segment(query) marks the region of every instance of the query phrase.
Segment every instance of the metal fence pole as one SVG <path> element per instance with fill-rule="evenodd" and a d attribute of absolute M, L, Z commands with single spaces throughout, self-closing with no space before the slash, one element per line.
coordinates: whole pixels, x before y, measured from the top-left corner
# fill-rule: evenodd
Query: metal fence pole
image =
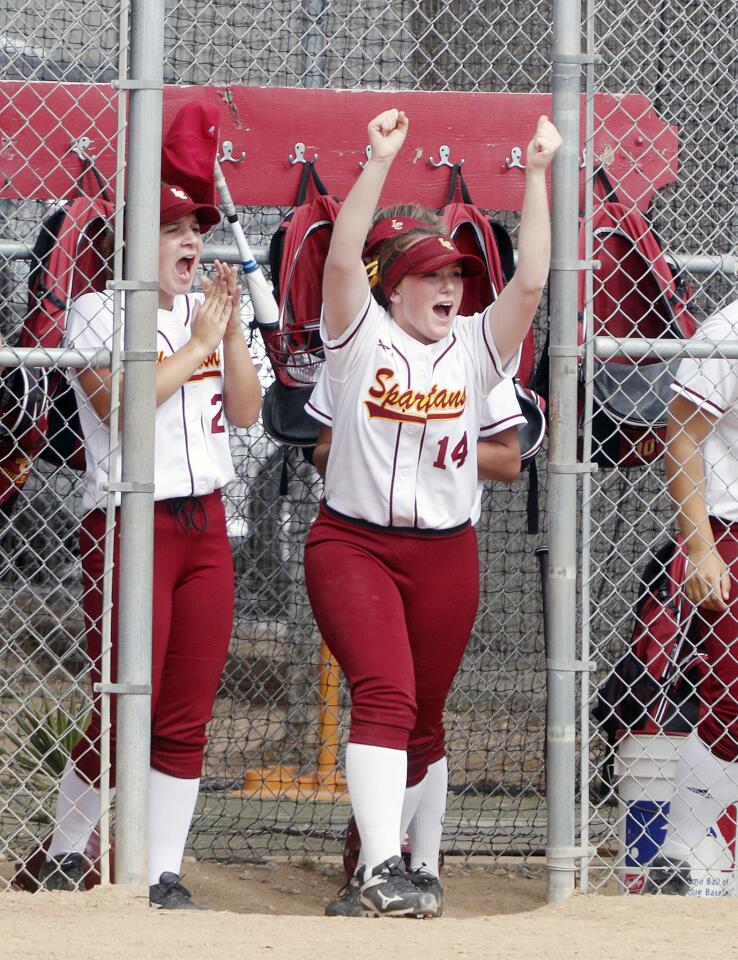
<path fill-rule="evenodd" d="M 132 7 L 129 155 L 126 219 L 126 318 L 124 342 L 125 412 L 123 423 L 121 503 L 121 562 L 120 566 L 118 683 L 123 687 L 118 699 L 117 822 L 116 881 L 135 887 L 147 887 L 148 782 L 150 741 L 151 593 L 153 578 L 153 496 L 156 320 L 158 301 L 158 218 L 161 152 L 164 8 L 163 0 L 135 0 Z"/>
<path fill-rule="evenodd" d="M 552 264 L 550 291 L 550 400 L 549 486 L 548 493 L 549 540 L 548 605 L 549 645 L 547 652 L 548 707 L 547 724 L 548 899 L 555 902 L 568 898 L 575 886 L 575 743 L 576 601 L 577 543 L 572 533 L 577 523 L 576 473 L 577 355 L 578 210 L 579 202 L 580 51 L 581 7 L 578 0 L 555 0 L 553 7 L 553 117 L 565 141 L 556 158 L 553 171 Z"/>

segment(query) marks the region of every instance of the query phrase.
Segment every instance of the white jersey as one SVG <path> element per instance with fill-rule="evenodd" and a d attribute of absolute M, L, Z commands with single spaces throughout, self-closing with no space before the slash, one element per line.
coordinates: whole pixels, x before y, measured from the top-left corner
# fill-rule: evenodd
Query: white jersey
<path fill-rule="evenodd" d="M 512 427 L 517 427 L 526 423 L 525 417 L 522 413 L 512 379 L 505 379 L 492 389 L 487 399 L 479 435 L 481 441 L 487 440 Z M 332 429 L 333 425 L 333 401 L 329 378 L 325 367 L 306 406 L 307 412 L 324 425 Z M 485 481 L 478 479 L 477 492 L 470 516 L 472 524 L 476 525 L 481 515 L 481 504 Z"/>
<path fill-rule="evenodd" d="M 235 478 L 229 446 L 228 426 L 223 412 L 223 372 L 221 350 L 216 350 L 174 395 L 157 408 L 155 423 L 155 500 L 210 494 Z M 100 420 L 79 381 L 77 370 L 70 370 L 69 375 L 76 394 L 85 447 L 87 473 L 83 502 L 85 511 L 104 505 L 106 495 L 102 485 L 108 483 L 109 429 Z M 78 348 L 112 349 L 113 307 L 112 294 L 88 293 L 73 302 L 68 316 L 66 338 L 69 345 Z M 159 361 L 173 354 L 190 340 L 192 309 L 195 303 L 202 300 L 202 294 L 176 295 L 172 311 L 159 309 L 157 317 L 157 348 Z M 116 477 L 120 479 L 120 449 Z M 120 504 L 120 494 L 116 494 L 116 504 Z"/>
<path fill-rule="evenodd" d="M 370 294 L 360 313 L 340 337 L 330 340 L 323 319 L 320 326 L 327 359 L 323 376 L 328 377 L 334 409 L 322 412 L 312 397 L 306 408 L 317 420 L 332 424 L 333 435 L 325 485 L 326 504 L 343 515 L 383 526 L 439 530 L 456 528 L 469 520 L 477 492 L 476 441 L 485 418 L 487 396 L 497 383 L 516 372 L 517 354 L 504 369 L 490 333 L 486 312 L 469 317 L 456 317 L 448 334 L 440 341 L 426 345 L 404 332 Z"/>
<path fill-rule="evenodd" d="M 483 441 L 491 438 L 507 429 L 524 425 L 526 421 L 517 398 L 514 383 L 511 379 L 505 379 L 493 389 L 487 398 L 486 409 L 479 435 L 479 439 Z M 478 524 L 481 514 L 481 505 L 484 486 L 484 481 L 480 479 L 477 486 L 477 494 L 471 513 L 471 520 L 474 525 Z"/>
<path fill-rule="evenodd" d="M 717 420 L 702 445 L 706 483 L 706 500 L 709 514 L 729 522 L 738 522 L 738 361 L 723 359 L 699 359 L 685 358 L 680 362 L 672 390 Z M 738 299 L 706 321 L 695 334 L 693 340 L 738 340 Z"/>

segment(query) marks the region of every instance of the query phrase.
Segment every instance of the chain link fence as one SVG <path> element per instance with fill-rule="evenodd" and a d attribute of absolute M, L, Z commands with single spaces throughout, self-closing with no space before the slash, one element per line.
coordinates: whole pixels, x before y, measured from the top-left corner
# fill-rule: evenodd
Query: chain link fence
<path fill-rule="evenodd" d="M 239 479 L 225 492 L 237 579 L 237 602 L 231 648 L 211 727 L 201 797 L 190 838 L 196 856 L 229 860 L 260 856 L 340 853 L 350 809 L 338 769 L 335 789 L 310 793 L 309 779 L 337 762 L 347 728 L 348 698 L 341 687 L 326 717 L 325 666 L 302 579 L 302 548 L 322 492 L 321 480 L 299 452 L 282 448 L 268 438 L 260 425 L 233 434 L 232 449 Z M 485 3 L 326 3 L 210 4 L 198 1 L 166 4 L 164 80 L 170 84 L 237 84 L 360 89 L 546 91 L 549 23 L 535 4 L 513 26 L 502 8 L 492 18 Z M 496 483 L 486 490 L 479 534 L 483 579 L 479 619 L 449 704 L 450 799 L 446 827 L 446 850 L 463 854 L 539 854 L 546 843 L 544 802 L 545 673 L 539 557 L 543 534 L 528 535 L 528 477 L 508 487 Z M 84 726 L 90 706 L 89 671 L 80 606 L 81 572 L 77 544 L 81 475 L 37 459 L 3 536 L 0 806 L 0 855 L 7 863 L 6 882 L 15 861 L 27 855 L 46 835 L 64 748 L 58 726 L 73 737 Z M 117 3 L 75 2 L 50 7 L 30 0 L 0 19 L 5 79 L 85 83 L 111 82 L 118 70 Z M 0 234 L 9 251 L 2 263 L 1 331 L 8 343 L 15 344 L 26 313 L 29 251 L 50 204 L 10 198 L 3 202 Z M 287 209 L 242 207 L 239 213 L 250 243 L 263 251 Z M 251 342 L 266 387 L 272 376 L 258 337 Z M 228 234 L 219 228 L 207 238 L 213 248 L 229 243 Z M 516 215 L 506 217 L 514 231 Z"/>
<path fill-rule="evenodd" d="M 228 860 L 277 855 L 317 856 L 340 853 L 350 808 L 332 766 L 347 729 L 347 692 L 333 689 L 304 589 L 301 550 L 323 488 L 316 473 L 297 451 L 280 448 L 257 427 L 233 433 L 232 450 L 239 478 L 225 493 L 237 578 L 236 612 L 230 653 L 211 724 L 203 787 L 189 842 L 198 857 Z M 174 84 L 464 92 L 549 93 L 551 88 L 552 13 L 550 4 L 401 0 L 266 2 L 171 0 L 166 4 L 164 82 Z M 728 2 L 697 2 L 675 12 L 672 5 L 589 0 L 581 33 L 598 62 L 582 71 L 587 122 L 587 197 L 591 197 L 592 167 L 618 156 L 635 169 L 649 147 L 648 171 L 670 167 L 660 140 L 635 149 L 633 139 L 644 135 L 639 115 L 617 141 L 609 140 L 609 116 L 592 108 L 596 93 L 638 94 L 676 134 L 679 169 L 653 199 L 649 213 L 677 274 L 692 287 L 691 308 L 700 322 L 732 297 L 736 231 L 737 28 Z M 448 705 L 450 792 L 444 840 L 448 853 L 536 856 L 546 847 L 545 775 L 546 666 L 541 567 L 545 560 L 547 464 L 545 450 L 538 457 L 541 509 L 538 533 L 530 534 L 530 477 L 487 487 L 478 531 L 482 574 L 481 611 Z M 13 864 L 37 847 L 49 830 L 55 783 L 70 742 L 84 726 L 91 702 L 80 601 L 81 575 L 77 535 L 80 517 L 81 474 L 38 458 L 0 539 L 0 887 L 8 883 Z M 583 859 L 582 886 L 593 891 L 623 884 L 627 803 L 612 767 L 617 745 L 607 734 L 607 711 L 592 719 L 599 688 L 630 644 L 639 572 L 661 536 L 674 530 L 673 513 L 665 489 L 662 460 L 626 468 L 618 462 L 581 481 L 581 659 L 597 663 L 580 685 L 580 845 L 597 850 Z M 25 110 L 52 110 L 54 132 L 65 141 L 65 112 L 50 96 L 60 83 L 110 83 L 121 71 L 120 25 L 128 6 L 109 0 L 68 0 L 63 4 L 24 0 L 0 13 L 0 80 L 20 81 L 16 102 L 43 80 L 46 99 Z M 27 311 L 30 248 L 52 203 L 12 194 L 7 185 L 20 169 L 33 170 L 37 158 L 18 156 L 4 135 L 0 162 L 0 334 L 15 345 Z M 605 438 L 592 432 L 597 329 L 588 323 L 582 364 L 583 442 L 594 458 Z M 247 207 L 238 211 L 250 243 L 262 253 L 287 209 Z M 251 343 L 266 387 L 272 376 L 258 338 Z M 538 354 L 543 349 L 548 319 L 543 311 L 535 323 Z M 332 789 L 297 789 L 319 773 Z M 221 227 L 207 238 L 212 249 L 230 242 Z M 517 215 L 500 215 L 514 235 Z M 635 189 L 624 200 L 645 206 Z M 14 102 L 3 94 L 0 117 Z M 71 88 L 70 110 L 81 88 Z"/>
<path fill-rule="evenodd" d="M 581 392 L 587 398 L 582 427 L 585 456 L 601 465 L 582 485 L 582 659 L 595 664 L 582 686 L 582 749 L 581 780 L 582 845 L 589 850 L 582 874 L 583 889 L 638 893 L 658 888 L 658 858 L 673 849 L 673 840 L 662 849 L 677 780 L 685 787 L 685 770 L 676 771 L 677 758 L 700 715 L 715 710 L 705 680 L 717 667 L 705 661 L 712 628 L 696 626 L 702 618 L 684 596 L 682 567 L 670 548 L 678 532 L 676 508 L 668 494 L 661 451 L 672 381 L 680 364 L 679 341 L 692 333 L 689 322 L 679 310 L 684 298 L 698 325 L 735 299 L 736 245 L 738 238 L 738 124 L 736 25 L 729 3 L 697 3 L 678 9 L 671 4 L 627 4 L 609 0 L 588 5 L 588 50 L 598 58 L 586 77 L 588 96 L 604 90 L 642 93 L 678 136 L 678 169 L 673 183 L 658 191 L 649 206 L 634 188 L 614 218 L 617 231 L 628 234 L 625 216 L 634 203 L 640 205 L 667 255 L 675 280 L 670 290 L 656 284 L 627 241 L 607 241 L 603 256 L 601 207 L 595 197 L 588 223 L 591 248 L 602 262 L 588 290 L 588 320 Z M 681 857 L 692 862 L 692 894 L 734 893 L 734 809 L 725 818 L 703 814 L 703 843 L 677 824 L 692 850 Z M 630 154 L 634 173 L 647 158 L 641 147 L 659 152 L 664 168 L 669 162 L 663 142 L 644 143 L 644 116 L 635 116 L 619 147 Z M 656 338 L 672 346 L 672 353 L 639 352 L 636 340 Z M 633 342 L 611 356 L 597 337 L 632 337 Z M 609 119 L 603 114 L 590 118 L 589 142 L 595 141 Z M 657 431 L 643 429 L 644 418 L 661 425 Z M 594 166 L 608 162 L 603 153 L 594 156 Z M 685 426 L 674 431 L 678 450 Z M 714 785 L 705 773 L 702 793 Z M 636 288 L 643 300 L 633 304 Z"/>

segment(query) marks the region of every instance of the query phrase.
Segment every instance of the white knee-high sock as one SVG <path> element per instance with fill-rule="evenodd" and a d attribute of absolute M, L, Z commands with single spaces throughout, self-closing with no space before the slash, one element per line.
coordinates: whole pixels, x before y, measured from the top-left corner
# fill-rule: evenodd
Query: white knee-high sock
<path fill-rule="evenodd" d="M 444 757 L 429 766 L 426 776 L 422 782 L 424 788 L 414 816 L 408 827 L 411 851 L 411 869 L 425 868 L 438 876 L 438 863 L 447 801 L 448 783 L 448 770 L 447 761 Z"/>
<path fill-rule="evenodd" d="M 697 866 L 693 853 L 694 848 L 703 840 L 727 805 L 738 802 L 738 762 L 727 762 L 715 757 L 694 731 L 685 740 L 681 746 L 676 775 L 676 793 L 669 805 L 669 821 L 662 851 L 667 856 L 685 860 Z"/>
<path fill-rule="evenodd" d="M 173 777 L 151 768 L 149 782 L 149 885 L 157 884 L 162 873 L 167 872 L 180 874 L 184 851 L 199 790 L 200 779 L 182 779 Z"/>
<path fill-rule="evenodd" d="M 401 818 L 401 828 L 400 835 L 401 843 L 405 834 L 409 831 L 409 826 L 415 815 L 424 793 L 427 782 L 427 773 L 426 776 L 418 783 L 410 787 L 406 787 L 404 797 Z"/>
<path fill-rule="evenodd" d="M 400 830 L 401 814 L 406 781 L 407 759 L 405 751 L 363 744 L 349 743 L 346 752 L 346 773 L 353 811 L 361 838 L 361 858 L 368 868 L 368 874 L 376 866 L 391 857 L 400 854 Z"/>
<path fill-rule="evenodd" d="M 425 783 L 425 777 L 421 782 L 411 787 L 406 787 L 404 795 L 403 804 L 401 815 L 400 838 L 400 844 L 401 846 L 408 829 L 409 824 L 415 814 L 419 802 L 421 798 Z M 359 852 L 357 864 L 357 870 L 366 864 L 362 847 Z"/>
<path fill-rule="evenodd" d="M 73 761 L 68 759 L 60 781 L 56 803 L 55 826 L 47 853 L 47 857 L 55 857 L 65 853 L 84 853 L 93 830 L 99 821 L 101 809 L 100 792 L 77 773 Z"/>

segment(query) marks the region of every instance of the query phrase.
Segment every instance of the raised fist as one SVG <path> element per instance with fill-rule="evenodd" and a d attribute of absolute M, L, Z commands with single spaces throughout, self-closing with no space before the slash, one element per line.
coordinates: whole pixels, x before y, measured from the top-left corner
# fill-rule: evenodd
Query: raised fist
<path fill-rule="evenodd" d="M 545 170 L 562 143 L 562 139 L 555 125 L 550 121 L 546 115 L 541 115 L 538 120 L 536 131 L 527 149 L 526 168 L 534 170 Z"/>

